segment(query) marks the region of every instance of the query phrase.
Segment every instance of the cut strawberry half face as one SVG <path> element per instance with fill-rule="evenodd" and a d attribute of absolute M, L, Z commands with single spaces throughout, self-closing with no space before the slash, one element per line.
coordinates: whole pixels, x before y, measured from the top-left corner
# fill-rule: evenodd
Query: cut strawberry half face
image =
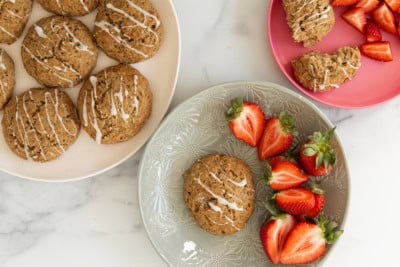
<path fill-rule="evenodd" d="M 393 12 L 398 12 L 400 8 L 400 0 L 384 0 L 384 1 L 390 8 Z"/>
<path fill-rule="evenodd" d="M 350 6 L 355 4 L 360 0 L 333 0 L 331 3 L 332 6 Z"/>
<path fill-rule="evenodd" d="M 373 59 L 386 62 L 394 60 L 393 59 L 389 42 L 385 41 L 379 41 L 377 42 L 367 43 L 360 46 L 360 50 L 362 54 L 372 59 Z"/>
<path fill-rule="evenodd" d="M 396 34 L 397 32 L 394 15 L 390 9 L 385 3 L 386 2 L 382 2 L 372 13 L 372 17 L 373 19 L 377 24 L 379 26 L 384 30 L 390 33 Z"/>
<path fill-rule="evenodd" d="M 367 42 L 373 42 L 380 41 L 382 40 L 382 36 L 379 28 L 376 24 L 369 20 L 366 25 L 365 28 L 365 32 L 367 40 Z"/>
<path fill-rule="evenodd" d="M 354 6 L 363 8 L 365 13 L 369 13 L 377 8 L 379 4 L 379 0 L 361 0 Z"/>
<path fill-rule="evenodd" d="M 364 28 L 366 24 L 366 16 L 363 8 L 359 7 L 355 7 L 347 11 L 342 14 L 342 18 L 348 23 L 361 32 L 364 33 Z"/>

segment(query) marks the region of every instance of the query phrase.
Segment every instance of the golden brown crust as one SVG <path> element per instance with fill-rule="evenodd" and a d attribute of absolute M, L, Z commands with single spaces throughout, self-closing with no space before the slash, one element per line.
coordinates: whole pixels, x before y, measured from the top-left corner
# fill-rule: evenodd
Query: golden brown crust
<path fill-rule="evenodd" d="M 199 226 L 208 232 L 215 235 L 227 235 L 235 233 L 244 228 L 246 223 L 254 211 L 254 206 L 255 194 L 252 173 L 248 166 L 242 161 L 236 158 L 225 155 L 208 155 L 196 161 L 189 170 L 184 173 L 184 199 L 186 204 Z"/>
<path fill-rule="evenodd" d="M 15 83 L 15 72 L 14 63 L 10 56 L 2 49 L 0 47 L 0 110 L 2 109 L 5 104 L 10 98 L 12 95 L 14 89 Z"/>
<path fill-rule="evenodd" d="M 91 137 L 99 143 L 106 144 L 112 144 L 127 141 L 137 134 L 143 127 L 151 113 L 152 107 L 152 95 L 148 81 L 139 71 L 126 64 L 120 64 L 118 65 L 109 67 L 90 77 L 83 85 L 80 91 L 78 99 L 78 108 L 84 129 Z"/>

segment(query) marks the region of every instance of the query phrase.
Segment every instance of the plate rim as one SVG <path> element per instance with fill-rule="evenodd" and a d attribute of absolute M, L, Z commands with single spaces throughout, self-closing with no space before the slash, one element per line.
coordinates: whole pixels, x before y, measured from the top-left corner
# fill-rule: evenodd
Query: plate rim
<path fill-rule="evenodd" d="M 163 121 L 167 113 L 170 106 L 175 93 L 180 70 L 181 62 L 182 42 L 180 25 L 179 20 L 173 0 L 167 0 L 171 8 L 172 13 L 175 26 L 176 26 L 177 39 L 177 62 L 175 74 L 172 85 L 172 89 L 168 99 L 161 116 L 160 117 L 156 127 L 149 134 L 145 141 L 123 157 L 118 161 L 101 169 L 91 173 L 78 176 L 61 179 L 45 179 L 40 177 L 28 176 L 24 174 L 20 174 L 16 172 L 8 170 L 9 169 L 0 168 L 1 172 L 11 175 L 14 177 L 37 182 L 52 183 L 60 183 L 80 181 L 89 178 L 99 175 L 108 171 L 118 166 L 127 160 L 135 154 L 142 148 L 143 148 L 150 139 L 158 129 L 158 128 Z"/>
<path fill-rule="evenodd" d="M 174 266 L 162 252 L 158 248 L 154 242 L 154 237 L 150 236 L 149 226 L 145 219 L 144 212 L 144 208 L 141 197 L 142 193 L 141 189 L 144 182 L 142 173 L 145 171 L 144 161 L 146 154 L 148 154 L 150 147 L 163 128 L 171 119 L 176 114 L 180 111 L 184 105 L 199 96 L 214 90 L 221 90 L 221 88 L 229 86 L 241 86 L 250 84 L 268 86 L 289 94 L 303 101 L 313 109 L 322 119 L 330 127 L 334 127 L 334 125 L 326 115 L 311 101 L 299 93 L 295 92 L 284 86 L 268 81 L 238 81 L 234 82 L 220 83 L 219 84 L 211 86 L 193 95 L 180 103 L 171 110 L 165 117 L 151 137 L 148 141 L 145 147 L 139 164 L 138 173 L 138 186 L 137 191 L 139 208 L 142 221 L 148 239 L 156 252 L 168 266 Z M 347 201 L 341 226 L 342 230 L 344 230 L 347 222 L 351 199 L 351 175 L 344 147 L 340 138 L 335 130 L 334 135 L 336 140 L 343 151 L 344 167 L 348 176 L 347 183 Z M 318 266 L 322 265 L 336 247 L 342 238 L 339 238 L 334 245 L 330 247 L 330 248 L 323 258 L 319 261 Z"/>
<path fill-rule="evenodd" d="M 272 5 L 277 2 L 275 0 L 271 0 L 269 4 L 266 21 L 267 27 L 267 32 L 268 40 L 273 56 L 274 60 L 278 66 L 280 70 L 284 75 L 289 82 L 299 91 L 303 94 L 310 98 L 323 104 L 328 106 L 338 108 L 352 110 L 360 109 L 377 106 L 387 102 L 391 100 L 400 95 L 400 93 L 388 98 L 372 104 L 362 105 L 346 105 L 334 103 L 320 99 L 315 93 L 310 92 L 299 85 L 297 83 L 289 74 L 285 72 L 282 63 L 278 60 L 277 56 L 276 45 L 273 44 L 272 39 L 272 30 L 271 23 Z"/>

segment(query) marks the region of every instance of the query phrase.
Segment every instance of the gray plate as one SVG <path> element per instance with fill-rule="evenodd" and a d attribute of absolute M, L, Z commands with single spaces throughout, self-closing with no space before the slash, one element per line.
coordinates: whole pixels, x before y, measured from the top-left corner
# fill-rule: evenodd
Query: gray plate
<path fill-rule="evenodd" d="M 281 86 L 265 82 L 240 82 L 215 86 L 199 93 L 178 106 L 163 122 L 148 144 L 141 162 L 139 173 L 139 198 L 142 216 L 146 230 L 155 248 L 170 266 L 273 266 L 266 258 L 259 239 L 259 230 L 267 214 L 261 203 L 272 193 L 263 183 L 256 183 L 256 210 L 243 230 L 233 236 L 217 237 L 209 234 L 198 227 L 185 205 L 183 198 L 183 172 L 191 166 L 195 160 L 207 154 L 216 153 L 228 154 L 244 160 L 251 168 L 257 181 L 263 174 L 263 168 L 257 157 L 257 150 L 235 139 L 228 128 L 224 113 L 233 97 L 239 97 L 259 104 L 267 117 L 285 110 L 295 116 L 296 124 L 299 132 L 298 141 L 303 141 L 316 130 L 325 131 L 333 126 L 322 112 L 305 98 Z M 320 180 L 322 187 L 326 192 L 326 201 L 325 212 L 328 217 L 338 222 L 343 229 L 349 197 L 349 174 L 343 150 L 336 134 L 331 144 L 337 152 L 338 164 L 330 175 Z M 322 261 L 309 265 L 318 266 Z"/>

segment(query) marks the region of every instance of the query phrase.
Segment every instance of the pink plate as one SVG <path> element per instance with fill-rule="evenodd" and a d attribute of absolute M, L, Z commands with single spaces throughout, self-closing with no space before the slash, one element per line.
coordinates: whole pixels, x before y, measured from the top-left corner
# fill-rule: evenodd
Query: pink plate
<path fill-rule="evenodd" d="M 352 80 L 345 83 L 338 88 L 329 92 L 319 93 L 315 93 L 307 90 L 298 83 L 296 81 L 292 72 L 290 61 L 295 58 L 300 56 L 311 50 L 293 41 L 286 19 L 282 4 L 282 0 L 271 0 L 268 18 L 268 31 L 269 39 L 273 54 L 279 66 L 285 75 L 298 89 L 311 98 L 328 105 L 341 108 L 359 108 L 366 107 L 380 103 L 390 99 L 400 94 L 400 37 L 382 31 L 383 39 L 390 42 L 394 60 L 391 62 L 379 62 L 362 56 L 362 65 L 358 73 Z M 351 26 L 346 23 L 340 16 L 347 8 L 334 8 L 336 19 L 335 25 L 332 31 L 319 43 L 311 48 L 319 51 L 329 53 L 334 51 L 341 46 L 357 46 L 365 43 L 365 37 L 359 32 Z"/>

